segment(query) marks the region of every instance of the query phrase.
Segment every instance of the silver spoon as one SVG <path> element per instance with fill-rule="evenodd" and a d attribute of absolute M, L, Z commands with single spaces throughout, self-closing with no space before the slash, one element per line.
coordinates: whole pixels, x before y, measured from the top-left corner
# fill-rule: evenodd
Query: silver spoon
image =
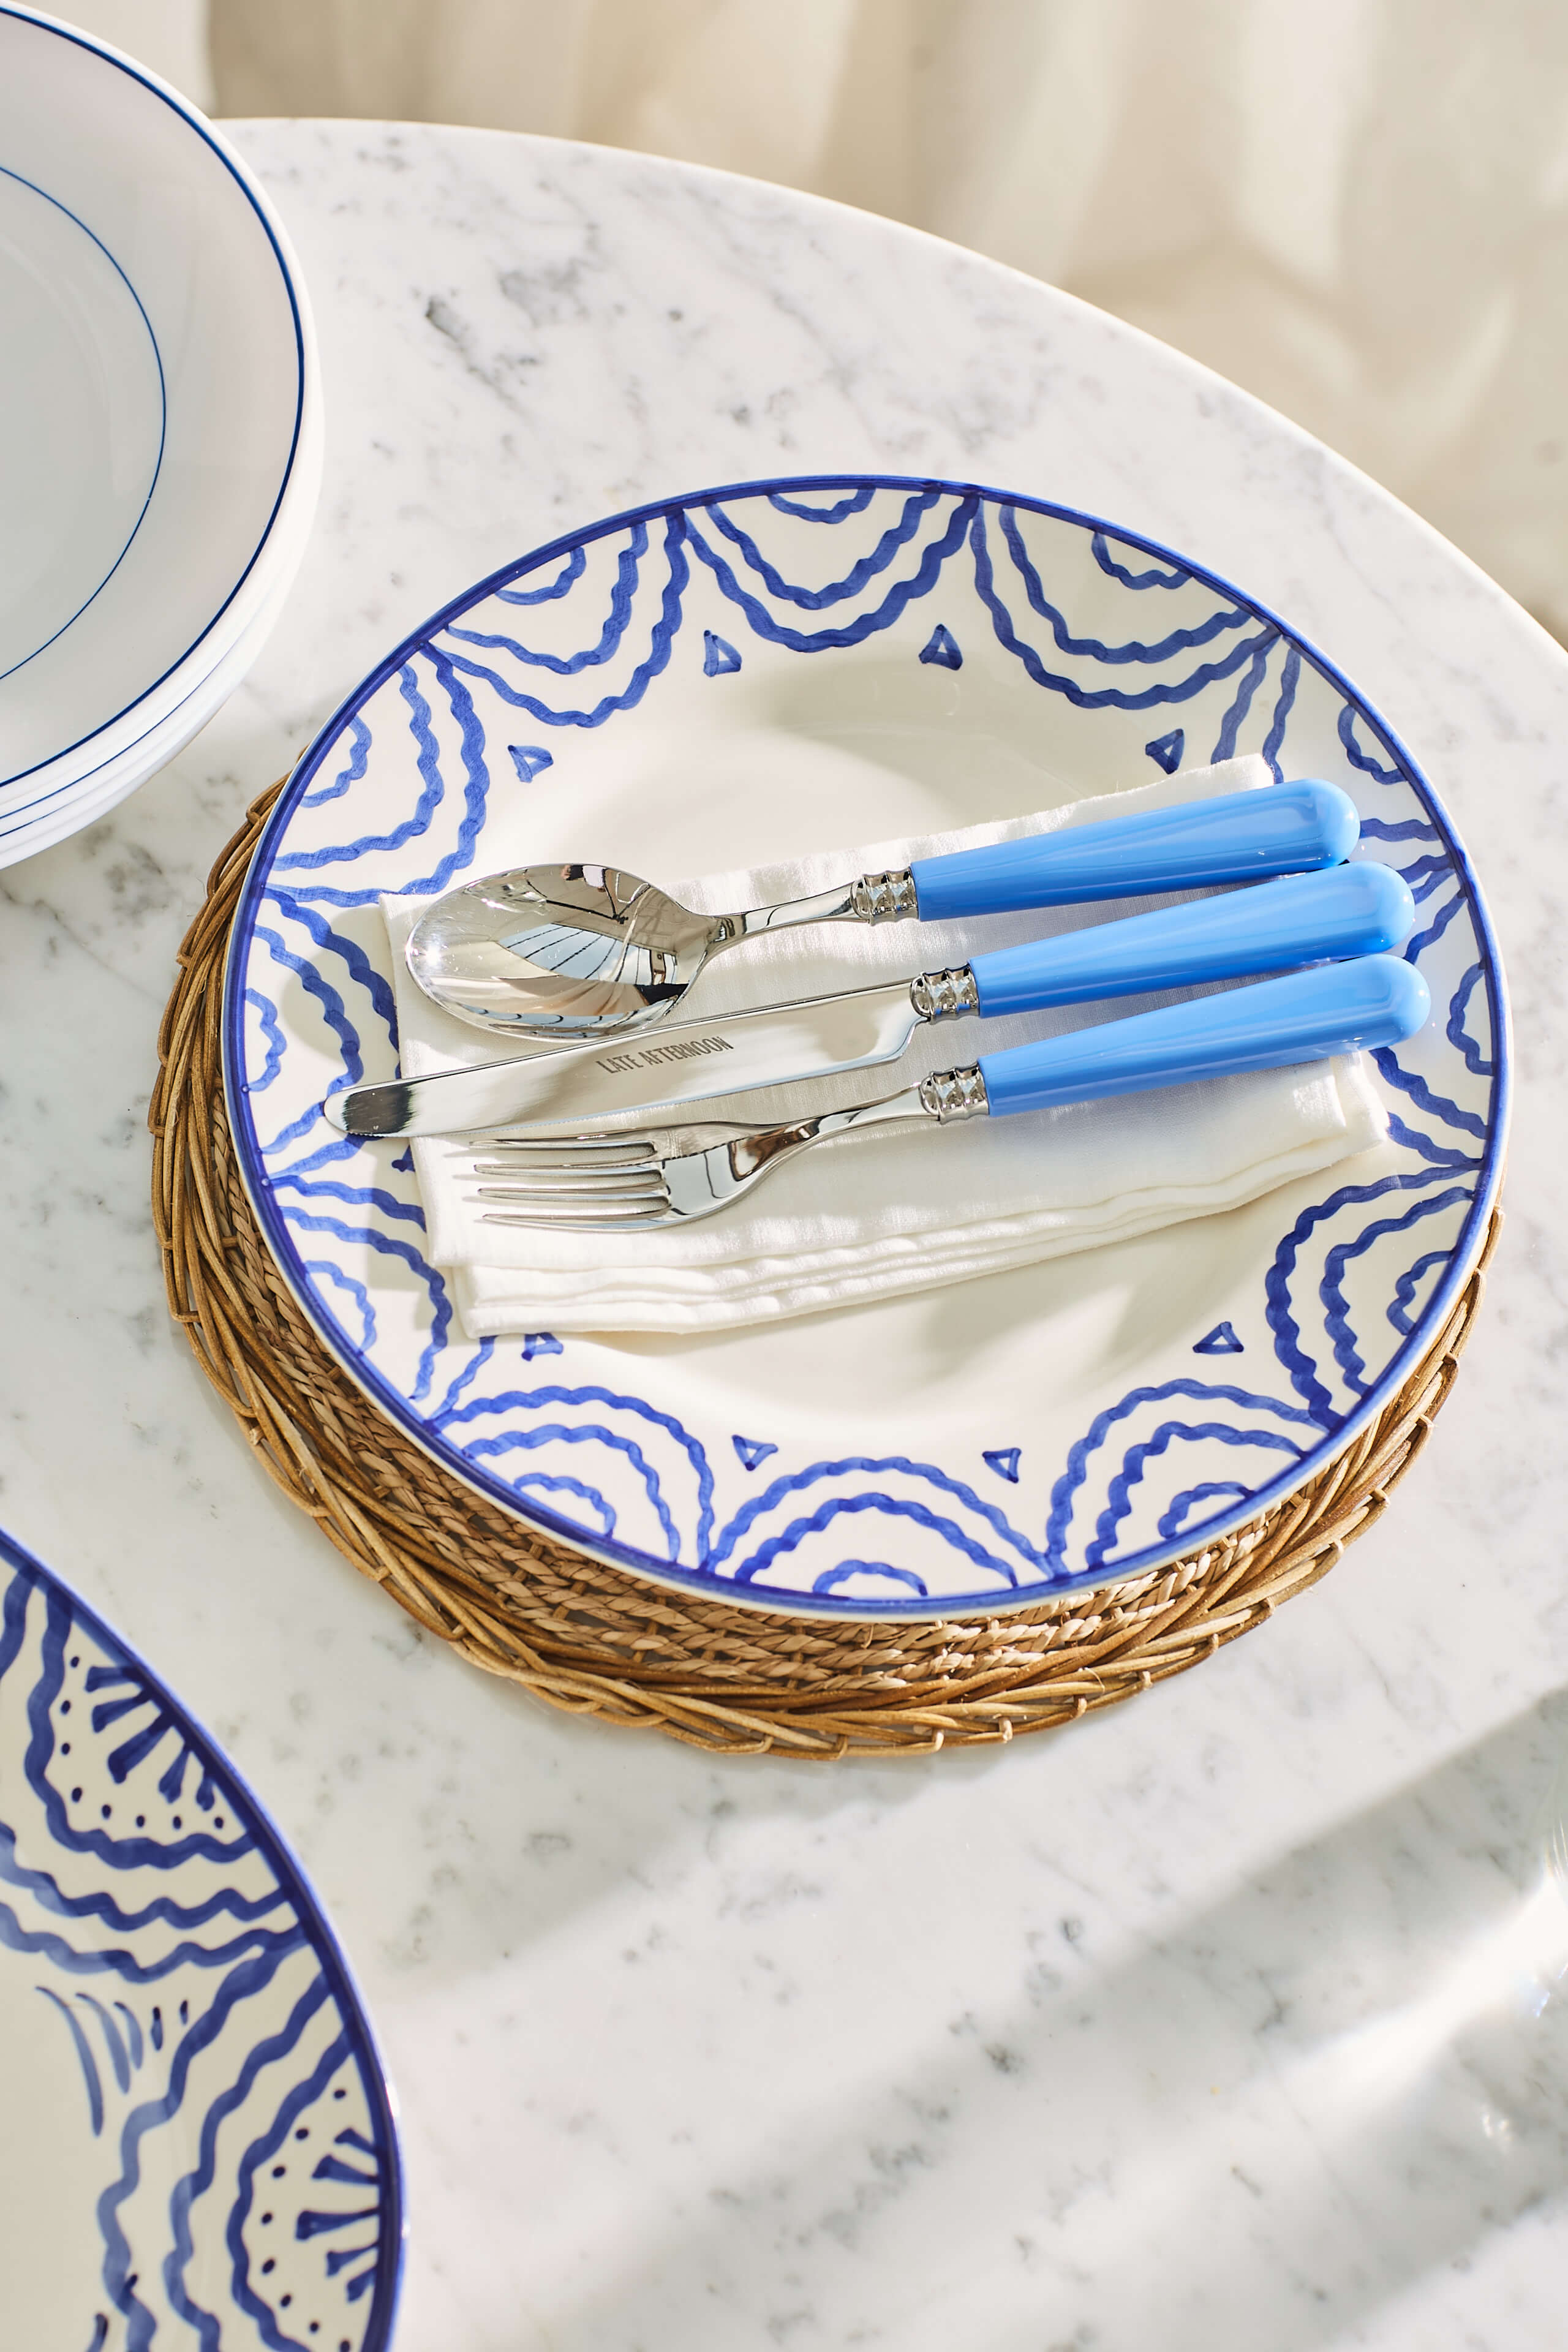
<path fill-rule="evenodd" d="M 1339 864 L 1355 845 L 1360 822 L 1349 797 L 1327 782 L 1300 782 L 1215 797 L 912 862 L 909 868 L 863 876 L 808 898 L 717 916 L 695 913 L 634 873 L 594 865 L 534 866 L 484 878 L 447 893 L 425 911 L 411 930 L 404 950 L 414 981 L 441 1008 L 477 1028 L 548 1038 L 588 1038 L 645 1026 L 669 1013 L 712 955 L 766 932 L 805 923 L 912 918 L 943 919 L 1261 879 Z"/>

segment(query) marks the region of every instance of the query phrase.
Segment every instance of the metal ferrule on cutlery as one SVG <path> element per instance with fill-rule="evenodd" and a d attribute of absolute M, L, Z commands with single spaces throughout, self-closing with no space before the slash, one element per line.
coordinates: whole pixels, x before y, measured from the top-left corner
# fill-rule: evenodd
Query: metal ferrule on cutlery
<path fill-rule="evenodd" d="M 1282 879 L 974 957 L 967 964 L 874 987 L 659 1028 L 655 1032 L 473 1068 L 354 1088 L 328 1098 L 325 1116 L 342 1131 L 363 1137 L 405 1137 L 593 1125 L 728 1093 L 882 1065 L 900 1054 L 921 1024 L 963 1017 L 991 1018 L 1058 1005 L 1215 982 L 1388 950 L 1406 938 L 1415 915 L 1410 891 L 1397 874 L 1381 865 L 1359 864 Z"/>

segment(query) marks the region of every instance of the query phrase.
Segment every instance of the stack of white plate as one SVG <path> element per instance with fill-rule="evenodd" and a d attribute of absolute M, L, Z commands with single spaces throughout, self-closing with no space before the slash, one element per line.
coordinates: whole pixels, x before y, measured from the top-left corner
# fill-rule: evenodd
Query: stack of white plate
<path fill-rule="evenodd" d="M 0 5 L 0 866 L 11 864 L 92 822 L 169 760 L 230 694 L 261 648 L 303 554 L 319 488 L 323 434 L 313 331 L 297 263 L 270 205 L 238 157 L 184 99 L 129 58 L 49 16 Z"/>

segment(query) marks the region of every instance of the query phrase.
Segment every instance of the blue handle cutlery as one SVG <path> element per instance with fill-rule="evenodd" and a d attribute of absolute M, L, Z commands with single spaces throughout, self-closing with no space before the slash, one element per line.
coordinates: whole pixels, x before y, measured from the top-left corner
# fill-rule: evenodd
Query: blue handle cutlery
<path fill-rule="evenodd" d="M 907 870 L 745 918 L 689 919 L 737 926 L 672 973 L 663 1000 L 643 993 L 639 1018 L 584 1019 L 554 1032 L 585 1040 L 484 1066 L 343 1090 L 323 1107 L 334 1127 L 357 1137 L 484 1135 L 480 1202 L 490 1219 L 623 1231 L 678 1223 L 721 1209 L 779 1162 L 828 1136 L 904 1119 L 942 1125 L 1322 1058 L 1405 1038 L 1427 1018 L 1427 991 L 1415 968 L 1392 954 L 1414 926 L 1414 901 L 1401 877 L 1377 863 L 1344 864 L 1360 831 L 1353 804 L 1332 785 L 1303 781 L 913 862 Z M 757 929 L 804 921 L 908 913 L 931 920 L 1237 884 L 1252 886 L 997 950 L 915 978 L 696 1021 L 666 1017 L 705 955 Z M 1002 1051 L 884 1090 L 921 1025 L 965 1017 L 984 1021 L 1054 1006 L 1246 980 L 1256 982 Z M 622 984 L 634 896 L 603 929 L 593 907 L 577 906 L 572 936 L 614 950 Z M 507 956 L 549 957 L 531 903 L 512 906 Z M 526 869 L 530 887 L 545 872 L 635 882 L 605 869 Z M 865 1070 L 865 1091 L 846 1107 L 842 1078 Z M 516 876 L 468 887 L 489 900 Z M 789 1088 L 784 1117 L 776 1094 L 760 1107 L 758 1088 Z M 857 888 L 879 903 L 857 908 Z"/>
<path fill-rule="evenodd" d="M 981 1116 L 997 1117 L 1282 1066 L 1394 1043 L 1422 1025 L 1430 1008 L 1426 982 L 1409 963 L 1380 953 L 1258 982 L 1218 996 L 1177 1004 L 997 1054 L 846 1107 L 819 1103 L 820 1081 L 803 1082 L 791 1118 L 762 1123 L 746 1120 L 743 1095 L 698 1104 L 696 1116 L 668 1112 L 632 1130 L 489 1139 L 474 1166 L 474 1201 L 484 1222 L 585 1231 L 646 1231 L 678 1226 L 727 1208 L 775 1168 L 833 1136 L 911 1122 L 937 1126 Z"/>
<path fill-rule="evenodd" d="M 668 1020 L 708 961 L 763 935 L 809 923 L 953 919 L 1241 882 L 1330 866 L 1347 857 L 1358 834 L 1356 811 L 1345 794 L 1328 783 L 1305 781 L 1210 798 L 915 861 L 907 868 L 862 875 L 811 898 L 721 915 L 698 914 L 627 869 L 584 864 L 529 866 L 482 878 L 448 892 L 424 910 L 405 944 L 405 962 L 417 985 L 447 1012 L 473 1026 L 552 1043 L 623 1034 Z"/>
<path fill-rule="evenodd" d="M 1415 911 L 1406 884 L 1388 867 L 1358 864 L 1286 878 L 974 957 L 967 964 L 865 989 L 679 1024 L 660 1024 L 656 1031 L 460 1071 L 358 1087 L 328 1099 L 326 1114 L 340 1129 L 360 1136 L 417 1136 L 565 1121 L 579 1126 L 618 1115 L 885 1063 L 901 1053 L 921 1024 L 969 1014 L 984 1019 L 1070 1003 L 1218 982 L 1390 949 L 1408 935 Z"/>
<path fill-rule="evenodd" d="M 1326 782 L 1305 780 L 1152 810 L 913 862 L 908 870 L 921 919 L 947 919 L 1249 881 L 1335 866 L 1348 857 L 1360 834 L 1357 812 L 1345 793 Z"/>

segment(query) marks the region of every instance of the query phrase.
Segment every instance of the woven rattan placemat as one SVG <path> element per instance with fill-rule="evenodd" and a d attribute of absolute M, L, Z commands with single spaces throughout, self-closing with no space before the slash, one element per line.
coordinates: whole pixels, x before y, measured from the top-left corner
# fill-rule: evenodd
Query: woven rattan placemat
<path fill-rule="evenodd" d="M 452 1479 L 369 1402 L 317 1338 L 262 1241 L 235 1160 L 221 1078 L 221 1015 L 225 957 L 235 906 L 276 785 L 256 802 L 210 875 L 206 902 L 186 936 L 160 1035 L 160 1074 L 148 1118 L 154 1138 L 153 1204 L 172 1313 L 271 1475 L 345 1555 L 421 1623 L 479 1664 L 566 1710 L 655 1728 L 713 1752 L 777 1752 L 817 1758 L 928 1751 L 944 1745 L 1003 1741 L 1106 1706 L 1198 1663 L 1321 1578 L 1383 1510 L 1388 1492 L 1425 1444 L 1481 1298 L 1486 1252 L 1448 1319 L 1395 1400 L 1331 1465 L 1286 1502 L 1166 1570 L 1004 1615 L 910 1624 L 807 1621 L 668 1592 L 554 1544 Z"/>

